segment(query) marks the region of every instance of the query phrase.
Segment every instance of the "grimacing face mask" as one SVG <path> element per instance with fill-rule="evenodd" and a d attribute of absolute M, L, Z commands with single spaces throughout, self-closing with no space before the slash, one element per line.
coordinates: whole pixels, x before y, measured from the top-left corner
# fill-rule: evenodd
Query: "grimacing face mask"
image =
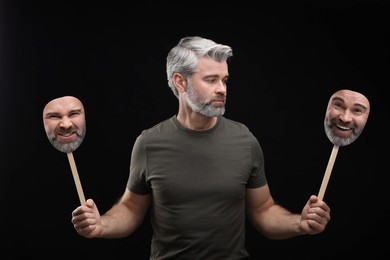
<path fill-rule="evenodd" d="M 78 194 L 81 205 L 85 205 L 85 198 L 79 177 L 73 154 L 73 151 L 79 147 L 83 141 L 86 133 L 86 129 L 84 107 L 80 100 L 75 97 L 69 96 L 64 96 L 52 100 L 47 103 L 43 110 L 43 119 L 45 132 L 50 142 L 57 150 L 67 154 L 68 159 Z M 77 121 L 77 125 L 73 123 Z"/>

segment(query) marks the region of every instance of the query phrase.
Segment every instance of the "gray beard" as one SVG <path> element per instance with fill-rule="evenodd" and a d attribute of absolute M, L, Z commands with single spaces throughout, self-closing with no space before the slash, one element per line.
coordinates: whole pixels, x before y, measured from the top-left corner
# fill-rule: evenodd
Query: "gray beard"
<path fill-rule="evenodd" d="M 221 107 L 217 108 L 212 106 L 211 101 L 206 100 L 202 100 L 202 99 L 193 89 L 191 82 L 188 82 L 188 86 L 187 90 L 185 94 L 185 99 L 187 103 L 193 111 L 202 115 L 209 117 L 216 117 L 224 115 L 225 111 L 225 107 Z"/>
<path fill-rule="evenodd" d="M 58 150 L 65 153 L 69 153 L 72 152 L 78 148 L 82 142 L 83 139 L 80 136 L 75 142 L 63 144 L 60 143 L 56 140 L 51 140 L 53 146 Z"/>
<path fill-rule="evenodd" d="M 56 138 L 56 134 L 54 133 L 47 133 L 47 136 L 52 145 L 58 150 L 65 153 L 69 153 L 74 151 L 75 150 L 80 146 L 84 139 L 86 131 L 86 128 L 82 128 L 84 129 L 77 129 L 78 137 L 75 142 L 69 143 L 60 143 Z"/>
<path fill-rule="evenodd" d="M 327 120 L 325 120 L 324 123 L 325 132 L 329 140 L 334 144 L 341 147 L 341 146 L 345 146 L 350 144 L 356 140 L 358 136 L 356 133 L 352 133 L 352 134 L 350 137 L 346 138 L 342 138 L 335 135 L 333 133 L 332 127 L 327 122 Z"/>

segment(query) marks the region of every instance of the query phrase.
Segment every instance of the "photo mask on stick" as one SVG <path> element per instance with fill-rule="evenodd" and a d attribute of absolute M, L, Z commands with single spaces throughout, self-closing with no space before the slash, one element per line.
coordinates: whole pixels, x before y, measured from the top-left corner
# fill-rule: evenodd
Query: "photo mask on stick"
<path fill-rule="evenodd" d="M 81 204 L 85 204 L 85 198 L 82 189 L 77 170 L 73 155 L 73 151 L 77 149 L 80 146 L 84 139 L 86 132 L 85 111 L 82 103 L 78 98 L 71 96 L 62 96 L 49 101 L 43 109 L 43 121 L 46 134 L 51 144 L 58 150 L 67 154 Z"/>
<path fill-rule="evenodd" d="M 332 151 L 320 189 L 318 196 L 322 201 L 326 188 L 337 154 L 339 147 L 348 145 L 354 142 L 361 134 L 367 122 L 370 110 L 370 104 L 368 99 L 362 94 L 353 90 L 343 89 L 335 92 L 331 97 L 328 103 L 324 121 L 324 126 L 325 132 L 328 138 L 334 145 Z"/>

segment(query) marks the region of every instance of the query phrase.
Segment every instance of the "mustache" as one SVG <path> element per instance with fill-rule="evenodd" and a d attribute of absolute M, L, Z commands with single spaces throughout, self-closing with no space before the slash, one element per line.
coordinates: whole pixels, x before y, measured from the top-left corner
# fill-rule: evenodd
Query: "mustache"
<path fill-rule="evenodd" d="M 206 103 L 210 103 L 215 100 L 221 100 L 225 102 L 226 102 L 226 96 L 224 95 L 220 95 L 216 96 L 210 99 L 209 102 Z"/>
<path fill-rule="evenodd" d="M 56 129 L 55 133 L 58 135 L 68 135 L 73 133 L 77 133 L 75 134 L 79 135 L 78 130 L 78 128 L 74 127 L 72 127 L 68 129 L 60 128 Z"/>

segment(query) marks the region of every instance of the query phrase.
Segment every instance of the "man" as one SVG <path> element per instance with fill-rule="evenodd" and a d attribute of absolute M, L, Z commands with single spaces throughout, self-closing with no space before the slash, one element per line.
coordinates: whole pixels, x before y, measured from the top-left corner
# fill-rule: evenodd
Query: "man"
<path fill-rule="evenodd" d="M 58 150 L 65 153 L 69 153 L 78 148 L 84 139 L 86 132 L 86 126 L 84 108 L 80 100 L 72 96 L 64 96 L 52 100 L 46 104 L 43 110 L 43 121 L 45 130 L 48 138 L 52 145 Z"/>
<path fill-rule="evenodd" d="M 300 214 L 294 214 L 276 204 L 271 196 L 265 175 L 263 153 L 257 140 L 245 125 L 231 120 L 224 117 L 227 89 L 227 83 L 229 76 L 227 61 L 232 55 L 232 48 L 201 37 L 184 37 L 167 55 L 167 70 L 168 84 L 178 99 L 179 107 L 177 114 L 142 132 L 135 142 L 132 152 L 129 177 L 126 190 L 118 202 L 102 216 L 92 198 L 88 199 L 86 204 L 75 209 L 72 213 L 72 222 L 77 232 L 84 237 L 115 238 L 127 236 L 134 232 L 142 222 L 150 206 L 153 231 L 150 259 L 243 259 L 249 257 L 245 244 L 245 212 L 257 230 L 271 239 L 283 239 L 305 234 L 317 234 L 323 231 L 330 219 L 330 210 L 326 203 L 320 200 L 314 195 L 310 197 Z"/>
<path fill-rule="evenodd" d="M 367 122 L 370 110 L 370 104 L 365 95 L 355 91 L 346 89 L 342 89 L 334 93 L 331 97 L 328 103 L 324 121 L 324 127 L 327 136 L 332 143 L 338 146 L 343 146 L 348 145 L 355 141 L 361 134 Z"/>

